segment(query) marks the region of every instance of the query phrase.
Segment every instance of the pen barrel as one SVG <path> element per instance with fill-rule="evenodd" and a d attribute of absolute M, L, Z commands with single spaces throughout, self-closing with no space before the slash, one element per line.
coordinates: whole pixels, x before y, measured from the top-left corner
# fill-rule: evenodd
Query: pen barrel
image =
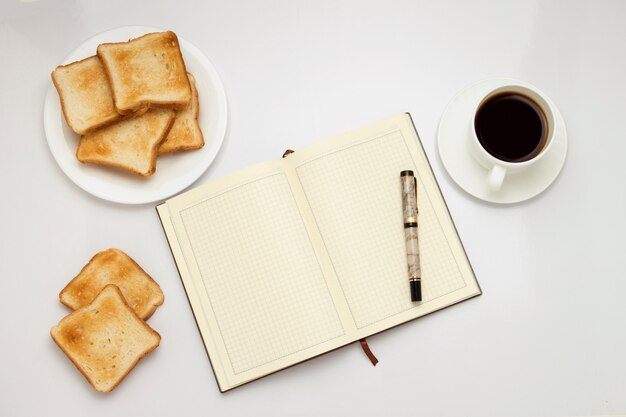
<path fill-rule="evenodd" d="M 415 279 L 421 278 L 420 257 L 419 253 L 418 232 L 417 227 L 410 227 L 405 229 L 405 239 L 407 255 L 408 275 L 410 280 Z"/>

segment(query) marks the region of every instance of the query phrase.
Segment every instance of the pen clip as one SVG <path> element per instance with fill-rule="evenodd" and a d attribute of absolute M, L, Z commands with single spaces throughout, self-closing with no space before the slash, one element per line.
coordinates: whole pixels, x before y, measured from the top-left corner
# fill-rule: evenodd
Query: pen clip
<path fill-rule="evenodd" d="M 417 203 L 417 180 L 415 175 L 414 177 L 414 189 L 415 193 L 416 209 L 416 213 L 419 213 L 419 207 Z"/>

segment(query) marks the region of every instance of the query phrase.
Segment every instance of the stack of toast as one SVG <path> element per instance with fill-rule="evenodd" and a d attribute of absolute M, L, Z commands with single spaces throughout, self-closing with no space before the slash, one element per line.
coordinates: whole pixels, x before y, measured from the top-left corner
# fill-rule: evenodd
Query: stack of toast
<path fill-rule="evenodd" d="M 121 250 L 109 249 L 95 255 L 73 280 L 62 290 L 59 296 L 62 303 L 74 310 L 51 329 L 51 337 L 98 392 L 108 392 L 114 389 L 134 367 L 140 359 L 156 348 L 160 343 L 160 335 L 145 322 L 163 302 L 164 298 L 160 287 L 143 269 Z"/>
<path fill-rule="evenodd" d="M 97 47 L 97 54 L 79 61 L 57 67 L 51 75 L 59 95 L 64 116 L 69 127 L 81 137 L 76 154 L 78 161 L 116 167 L 143 176 L 151 176 L 156 170 L 157 156 L 178 151 L 198 149 L 204 147 L 204 140 L 198 121 L 199 101 L 194 76 L 187 72 L 176 34 L 168 31 L 147 34 L 127 42 L 102 44 Z"/>

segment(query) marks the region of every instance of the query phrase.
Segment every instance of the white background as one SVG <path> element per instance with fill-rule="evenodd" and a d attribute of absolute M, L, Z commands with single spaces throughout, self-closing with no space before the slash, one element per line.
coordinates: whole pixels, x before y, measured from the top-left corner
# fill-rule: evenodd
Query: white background
<path fill-rule="evenodd" d="M 430 2 L 260 1 L 42 1 L 22 4 L 15 0 L 2 0 L 0 7 L 0 416 L 192 416 L 295 415 L 552 416 L 626 413 L 626 281 L 624 271 L 626 224 L 626 78 L 626 1 L 435 1 Z M 129 207 L 101 201 L 80 190 L 64 176 L 49 152 L 42 129 L 42 105 L 52 69 L 75 47 L 98 32 L 131 23 L 169 28 L 199 47 L 211 60 L 222 77 L 229 101 L 230 123 L 222 152 L 197 185 L 255 163 L 280 156 L 286 147 L 296 148 L 404 111 L 411 112 L 485 295 L 371 338 L 370 345 L 381 362 L 373 368 L 355 344 L 224 394 L 219 393 L 153 205 Z M 492 76 L 514 77 L 535 84 L 552 98 L 563 114 L 569 134 L 569 151 L 564 169 L 552 188 L 529 202 L 506 207 L 483 203 L 463 193 L 444 171 L 436 150 L 436 127 L 446 104 L 466 84 Z M 48 330 L 68 313 L 56 295 L 95 252 L 113 246 L 126 250 L 162 285 L 166 301 L 148 322 L 163 336 L 161 346 L 138 365 L 111 395 L 95 392 L 51 340 Z"/>

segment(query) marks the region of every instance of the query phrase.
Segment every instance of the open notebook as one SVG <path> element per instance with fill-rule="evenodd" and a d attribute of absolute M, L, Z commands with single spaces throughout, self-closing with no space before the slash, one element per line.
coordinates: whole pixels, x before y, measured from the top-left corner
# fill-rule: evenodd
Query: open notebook
<path fill-rule="evenodd" d="M 409 115 L 402 115 L 296 151 L 285 158 L 260 163 L 172 198 L 157 208 L 218 383 L 222 392 L 363 338 L 477 295 L 481 292 Z M 418 181 L 419 237 L 421 255 L 423 302 L 414 304 L 410 299 L 401 203 L 399 172 L 407 169 L 415 171 Z"/>

